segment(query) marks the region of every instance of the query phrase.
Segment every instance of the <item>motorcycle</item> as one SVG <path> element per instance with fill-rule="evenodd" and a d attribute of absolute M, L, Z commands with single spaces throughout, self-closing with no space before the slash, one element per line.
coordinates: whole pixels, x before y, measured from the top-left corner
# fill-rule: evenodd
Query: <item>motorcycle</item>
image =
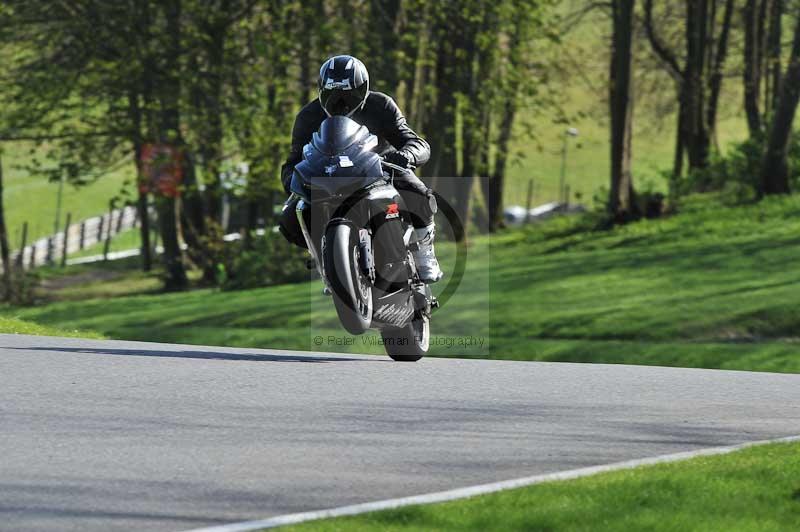
<path fill-rule="evenodd" d="M 303 159 L 295 168 L 290 187 L 292 194 L 298 196 L 296 215 L 313 261 L 333 301 L 340 322 L 349 333 L 359 335 L 370 329 L 378 329 L 386 352 L 394 361 L 418 361 L 429 349 L 431 311 L 439 305 L 428 285 L 422 282 L 416 268 L 412 252 L 416 249 L 413 228 L 402 198 L 393 185 L 394 172 L 405 169 L 384 161 L 374 150 L 379 141 L 367 128 L 344 116 L 333 116 L 326 119 L 303 150 Z"/>

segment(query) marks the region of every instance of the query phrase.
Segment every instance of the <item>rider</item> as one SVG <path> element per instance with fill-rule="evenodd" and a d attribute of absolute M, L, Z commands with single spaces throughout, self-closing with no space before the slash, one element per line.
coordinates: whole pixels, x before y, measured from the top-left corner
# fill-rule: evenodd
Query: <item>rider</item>
<path fill-rule="evenodd" d="M 364 64 L 356 58 L 348 55 L 340 55 L 328 59 L 321 67 L 319 77 L 319 96 L 302 108 L 295 120 L 290 153 L 282 169 L 283 187 L 288 194 L 295 165 L 302 161 L 303 147 L 311 141 L 313 135 L 328 116 L 343 115 L 368 128 L 380 140 L 375 150 L 385 161 L 407 169 L 403 172 L 395 172 L 394 184 L 408 208 L 418 245 L 413 254 L 421 279 L 428 283 L 437 282 L 443 275 L 434 252 L 433 242 L 435 233 L 434 219 L 436 201 L 432 191 L 415 175 L 410 167 L 417 167 L 427 162 L 430 156 L 430 145 L 412 130 L 395 102 L 385 94 L 369 90 L 369 76 Z M 306 247 L 295 212 L 296 201 L 291 198 L 284 206 L 280 224 L 281 231 L 290 242 Z"/>

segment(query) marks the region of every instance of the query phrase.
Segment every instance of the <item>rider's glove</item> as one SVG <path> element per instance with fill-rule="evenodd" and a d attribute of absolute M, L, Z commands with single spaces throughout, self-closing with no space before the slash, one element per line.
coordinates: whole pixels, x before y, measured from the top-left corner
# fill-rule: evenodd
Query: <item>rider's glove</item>
<path fill-rule="evenodd" d="M 410 166 L 411 159 L 408 155 L 401 151 L 395 151 L 385 155 L 384 160 L 389 163 L 405 168 L 409 168 Z"/>

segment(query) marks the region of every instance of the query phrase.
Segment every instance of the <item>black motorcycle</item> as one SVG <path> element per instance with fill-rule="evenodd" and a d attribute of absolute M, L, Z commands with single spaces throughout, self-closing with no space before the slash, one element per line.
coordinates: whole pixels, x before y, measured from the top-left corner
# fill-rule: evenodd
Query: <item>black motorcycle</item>
<path fill-rule="evenodd" d="M 438 305 L 429 288 L 419 277 L 412 253 L 415 249 L 412 226 L 403 201 L 392 183 L 393 172 L 404 169 L 386 162 L 373 151 L 379 141 L 365 127 L 344 116 L 334 116 L 325 120 L 303 151 L 303 161 L 296 165 L 291 184 L 291 192 L 301 198 L 297 203 L 296 212 L 306 243 L 322 279 L 332 296 L 339 319 L 349 333 L 359 335 L 371 328 L 379 330 L 387 354 L 396 361 L 417 361 L 427 353 L 429 347 L 431 310 Z"/>

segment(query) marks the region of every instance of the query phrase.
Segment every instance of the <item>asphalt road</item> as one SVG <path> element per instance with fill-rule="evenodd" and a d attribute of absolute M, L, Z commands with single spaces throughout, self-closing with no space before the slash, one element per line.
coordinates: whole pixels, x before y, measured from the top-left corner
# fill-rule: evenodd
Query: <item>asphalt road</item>
<path fill-rule="evenodd" d="M 519 477 L 701 448 L 800 434 L 800 376 L 648 367 L 427 359 L 415 364 L 399 364 L 377 357 L 0 335 L 0 529 L 12 531 L 47 530 L 178 530 L 435 491 Z"/>

